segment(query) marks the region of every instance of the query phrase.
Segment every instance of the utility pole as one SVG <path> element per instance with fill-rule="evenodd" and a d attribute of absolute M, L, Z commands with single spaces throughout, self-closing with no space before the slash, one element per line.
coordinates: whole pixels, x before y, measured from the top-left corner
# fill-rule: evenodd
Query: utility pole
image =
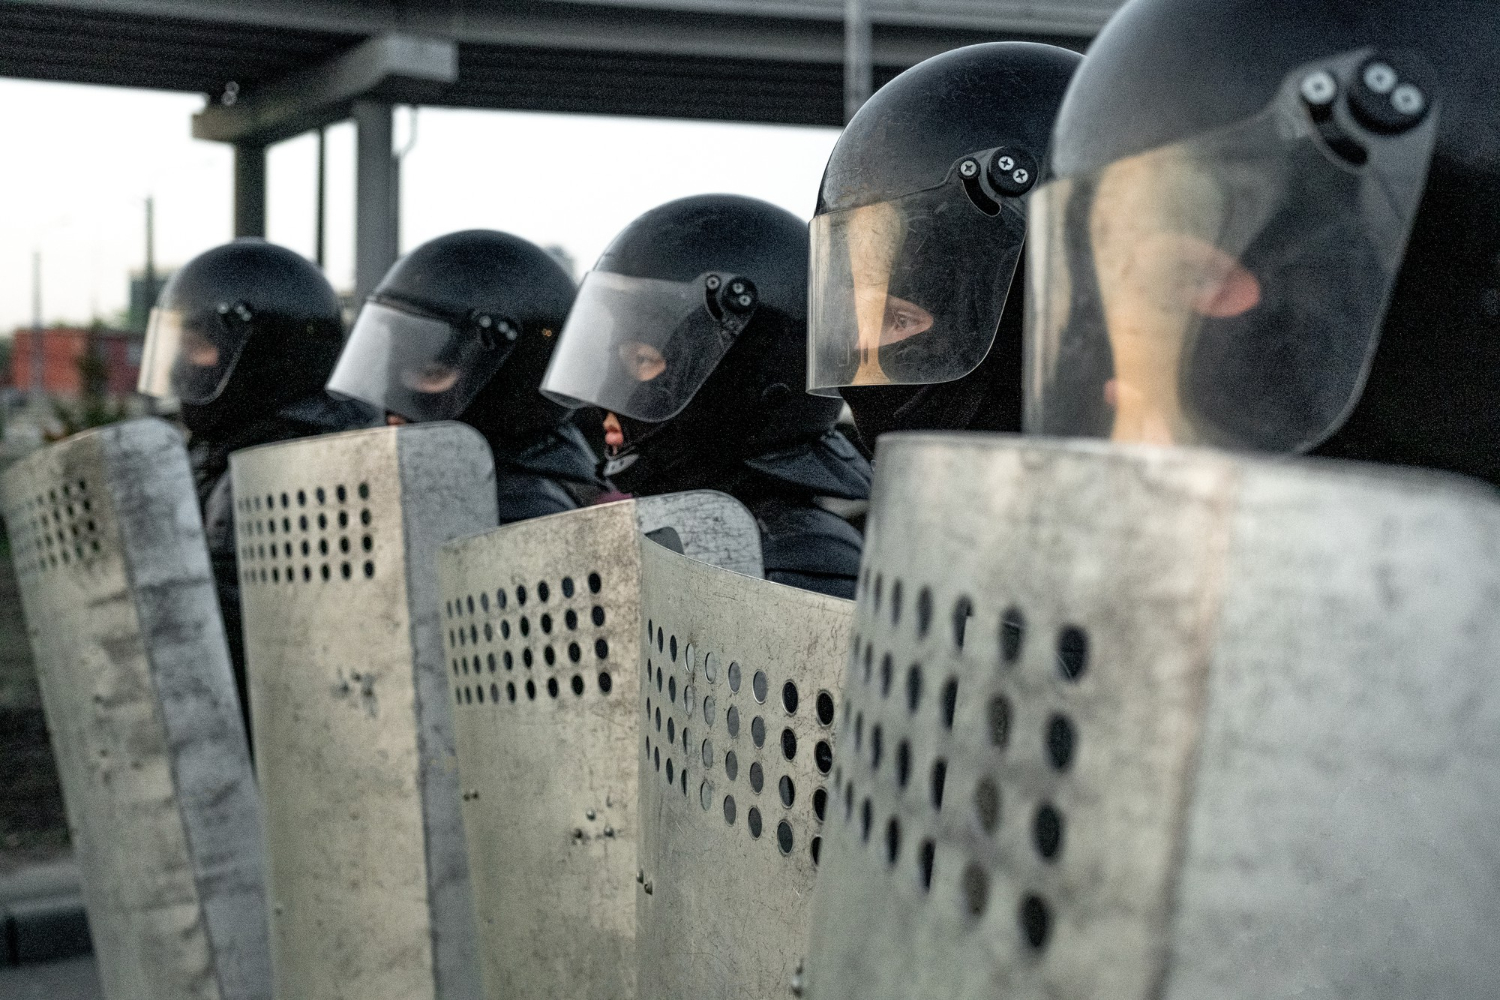
<path fill-rule="evenodd" d="M 872 31 L 867 0 L 845 0 L 845 67 L 844 90 L 844 119 L 846 124 L 870 96 L 873 86 L 872 57 Z"/>
<path fill-rule="evenodd" d="M 42 338 L 43 323 L 42 318 L 41 255 L 38 250 L 33 252 L 33 282 L 32 311 L 33 315 L 30 348 L 30 363 L 31 373 L 29 398 L 34 404 L 42 402 L 44 369 Z"/>
<path fill-rule="evenodd" d="M 145 201 L 145 247 L 144 282 L 147 313 L 153 307 L 158 293 L 154 254 L 154 197 L 148 196 Z"/>

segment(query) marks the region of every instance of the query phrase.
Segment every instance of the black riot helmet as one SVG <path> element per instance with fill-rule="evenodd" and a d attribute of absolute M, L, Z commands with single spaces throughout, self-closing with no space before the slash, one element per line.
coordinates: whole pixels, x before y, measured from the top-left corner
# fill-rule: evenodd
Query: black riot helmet
<path fill-rule="evenodd" d="M 1032 189 L 1043 161 L 1057 107 L 1081 56 L 1047 44 L 1003 42 L 968 46 L 933 57 L 904 72 L 876 92 L 844 129 L 827 164 L 811 229 L 808 390 L 843 388 L 866 440 L 889 428 L 1020 429 L 1020 295 L 1008 296 L 1025 235 L 1024 196 Z"/>
<path fill-rule="evenodd" d="M 1500 20 L 1492 3 L 1475 0 L 1337 2 L 1333 0 L 1132 0 L 1106 26 L 1065 98 L 1057 123 L 1047 183 L 1031 196 L 1027 331 L 1027 430 L 1290 453 L 1304 452 L 1449 469 L 1500 481 L 1500 194 L 1500 108 L 1493 83 L 1500 69 Z"/>
<path fill-rule="evenodd" d="M 766 202 L 740 196 L 708 195 L 679 199 L 647 212 L 618 235 L 585 277 L 541 389 L 564 405 L 594 405 L 620 416 L 627 442 L 610 457 L 605 470 L 622 488 L 638 492 L 682 487 L 766 450 L 822 434 L 832 428 L 840 408 L 838 400 L 807 396 L 802 390 L 806 374 L 807 230 L 795 216 Z"/>
<path fill-rule="evenodd" d="M 321 390 L 338 357 L 344 336 L 339 300 L 327 280 L 312 263 L 292 251 L 259 239 L 242 238 L 206 251 L 178 270 L 163 288 L 150 317 L 137 390 L 144 395 L 180 402 L 183 422 L 194 434 L 211 436 L 268 416 L 287 403 Z"/>
<path fill-rule="evenodd" d="M 361 310 L 328 388 L 335 393 L 360 399 L 411 421 L 461 419 L 491 438 L 504 438 L 563 423 L 569 411 L 542 397 L 537 389 L 574 296 L 573 280 L 548 253 L 524 239 L 496 231 L 469 230 L 432 239 L 401 258 L 385 276 Z"/>

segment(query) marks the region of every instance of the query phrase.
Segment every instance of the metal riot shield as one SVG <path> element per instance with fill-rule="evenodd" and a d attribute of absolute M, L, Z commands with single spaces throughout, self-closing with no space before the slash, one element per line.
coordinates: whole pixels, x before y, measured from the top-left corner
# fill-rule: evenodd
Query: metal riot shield
<path fill-rule="evenodd" d="M 111 1000 L 175 997 L 262 1000 L 271 996 L 259 806 L 191 473 L 181 437 L 164 421 L 142 418 L 83 433 L 24 458 L 4 474 L 0 492 L 49 729 L 57 760 L 102 986 Z"/>
<path fill-rule="evenodd" d="M 882 438 L 850 664 L 849 701 L 815 915 L 807 994 L 820 1000 L 887 997 L 1278 1000 L 1295 997 L 1466 998 L 1492 994 L 1500 974 L 1500 626 L 1500 507 L 1493 492 L 1470 481 L 1341 463 L 1234 458 L 1220 453 L 1038 442 L 990 435 L 912 435 Z"/>
<path fill-rule="evenodd" d="M 619 502 L 514 524 L 447 546 L 438 558 L 464 813 L 487 996 L 494 1000 L 523 997 L 533 1000 L 623 1000 L 635 996 L 635 881 L 638 839 L 636 746 L 639 735 L 632 695 L 639 687 L 641 550 L 646 536 L 690 556 L 759 578 L 762 573 L 759 532 L 751 513 L 727 494 L 699 491 Z"/>
<path fill-rule="evenodd" d="M 272 961 L 277 996 L 300 999 L 467 998 L 479 995 L 474 928 L 437 598 L 436 553 L 443 542 L 495 526 L 496 498 L 492 459 L 483 438 L 462 424 L 435 423 L 349 432 L 248 449 L 232 456 L 238 556 L 258 772 L 265 801 Z"/>
<path fill-rule="evenodd" d="M 642 551 L 643 672 L 636 705 L 644 729 L 637 743 L 640 765 L 641 858 L 637 892 L 638 995 L 656 1000 L 786 996 L 798 979 L 806 949 L 812 887 L 821 852 L 821 829 L 832 800 L 833 731 L 854 607 L 851 602 L 725 572 L 656 546 Z"/>

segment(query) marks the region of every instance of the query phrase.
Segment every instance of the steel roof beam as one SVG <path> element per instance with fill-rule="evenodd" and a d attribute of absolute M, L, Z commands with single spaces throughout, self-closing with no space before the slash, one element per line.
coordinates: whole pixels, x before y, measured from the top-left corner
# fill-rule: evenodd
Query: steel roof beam
<path fill-rule="evenodd" d="M 348 117 L 355 100 L 372 98 L 387 102 L 421 103 L 458 79 L 458 48 L 453 41 L 403 34 L 386 34 L 366 41 L 321 65 L 298 71 L 235 96 L 233 103 L 211 103 L 193 117 L 193 137 L 220 142 L 269 144 Z"/>
<path fill-rule="evenodd" d="M 368 36 L 401 31 L 471 44 L 755 58 L 786 61 L 843 62 L 843 0 L 493 0 L 458 3 L 377 2 L 349 0 L 10 0 L 14 5 L 208 22 L 219 26 L 347 33 Z M 1055 36 L 1090 39 L 1120 3 L 1113 0 L 870 0 L 870 18 L 876 34 L 874 62 L 887 65 L 909 65 L 939 50 L 923 44 L 923 35 Z"/>

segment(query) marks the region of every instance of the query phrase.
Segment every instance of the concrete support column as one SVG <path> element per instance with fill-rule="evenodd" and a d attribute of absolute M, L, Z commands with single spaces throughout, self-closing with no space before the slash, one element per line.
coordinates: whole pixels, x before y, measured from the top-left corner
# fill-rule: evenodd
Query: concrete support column
<path fill-rule="evenodd" d="M 845 0 L 845 65 L 844 88 L 844 121 L 848 122 L 869 97 L 873 88 L 872 55 L 872 31 L 869 13 L 868 0 Z"/>
<path fill-rule="evenodd" d="M 357 133 L 355 247 L 355 303 L 357 308 L 373 290 L 397 258 L 396 183 L 393 150 L 393 109 L 391 103 L 372 100 L 360 100 L 353 103 L 352 115 Z"/>
<path fill-rule="evenodd" d="M 234 143 L 234 236 L 264 238 L 266 230 L 266 150 L 263 144 L 245 142 Z"/>

